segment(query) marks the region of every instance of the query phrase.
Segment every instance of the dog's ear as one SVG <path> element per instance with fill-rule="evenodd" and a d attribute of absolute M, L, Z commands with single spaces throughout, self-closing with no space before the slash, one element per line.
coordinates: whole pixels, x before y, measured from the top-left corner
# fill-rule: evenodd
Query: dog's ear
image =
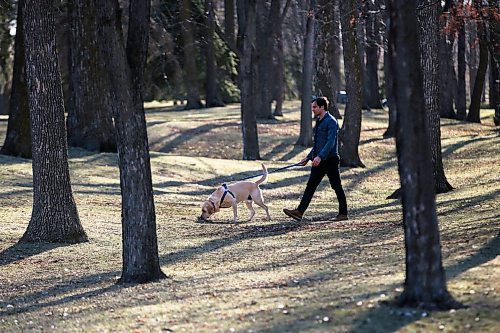
<path fill-rule="evenodd" d="M 212 205 L 208 204 L 206 207 L 206 208 L 209 213 L 210 214 L 214 214 L 214 207 Z"/>

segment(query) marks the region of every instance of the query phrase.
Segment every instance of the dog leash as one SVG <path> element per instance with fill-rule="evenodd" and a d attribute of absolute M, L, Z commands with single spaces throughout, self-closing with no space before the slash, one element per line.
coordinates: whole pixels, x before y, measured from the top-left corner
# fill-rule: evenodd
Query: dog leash
<path fill-rule="evenodd" d="M 268 174 L 280 171 L 291 168 L 297 166 L 301 165 L 301 162 L 299 162 L 297 163 L 283 167 L 270 171 L 268 171 Z M 246 180 L 257 177 L 264 175 L 263 173 L 260 174 L 251 176 L 243 178 L 244 179 L 237 180 L 240 181 Z"/>

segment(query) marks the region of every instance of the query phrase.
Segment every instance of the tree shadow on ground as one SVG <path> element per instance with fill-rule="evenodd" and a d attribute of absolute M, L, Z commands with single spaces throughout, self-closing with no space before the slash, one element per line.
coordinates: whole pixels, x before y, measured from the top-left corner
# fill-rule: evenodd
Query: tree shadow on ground
<path fill-rule="evenodd" d="M 59 247 L 65 246 L 70 244 L 48 243 L 16 243 L 0 253 L 0 266 L 2 266 L 17 262 L 24 259 L 52 250 Z"/>
<path fill-rule="evenodd" d="M 363 332 L 369 330 L 370 324 L 374 322 L 373 318 L 380 318 L 387 317 L 388 313 L 394 318 L 398 318 L 398 320 L 392 320 L 384 321 L 384 326 L 381 332 L 394 332 L 411 323 L 420 319 L 424 310 L 403 308 L 398 308 L 386 305 L 381 305 L 365 312 L 355 320 L 356 324 L 355 328 L 352 332 Z M 481 265 L 496 258 L 500 253 L 500 233 L 473 255 L 464 260 L 445 268 L 447 279 L 448 281 L 473 268 Z M 387 289 L 393 289 L 394 285 Z M 383 293 L 384 291 L 379 292 Z"/>

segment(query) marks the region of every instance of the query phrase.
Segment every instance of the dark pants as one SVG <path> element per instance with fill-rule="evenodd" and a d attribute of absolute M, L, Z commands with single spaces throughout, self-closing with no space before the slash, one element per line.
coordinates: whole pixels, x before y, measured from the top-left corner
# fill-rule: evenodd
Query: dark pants
<path fill-rule="evenodd" d="M 335 191 L 339 204 L 339 214 L 347 215 L 347 206 L 346 197 L 341 182 L 339 164 L 339 160 L 338 156 L 333 158 L 330 158 L 321 162 L 319 166 L 311 168 L 311 173 L 304 193 L 300 203 L 297 209 L 301 212 L 304 213 L 308 207 L 315 192 L 325 175 L 327 175 L 331 186 Z"/>

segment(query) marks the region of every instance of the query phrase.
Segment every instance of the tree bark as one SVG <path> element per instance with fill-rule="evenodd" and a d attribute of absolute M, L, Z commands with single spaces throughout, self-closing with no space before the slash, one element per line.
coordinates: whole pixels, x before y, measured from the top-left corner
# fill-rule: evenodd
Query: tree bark
<path fill-rule="evenodd" d="M 205 38 L 206 74 L 206 79 L 205 84 L 206 98 L 205 107 L 221 107 L 225 105 L 222 101 L 219 95 L 218 90 L 216 63 L 216 58 L 214 46 L 215 24 L 215 17 L 213 0 L 205 0 L 205 14 L 206 12 L 205 22 L 206 28 Z"/>
<path fill-rule="evenodd" d="M 285 59 L 284 54 L 283 35 L 282 26 L 277 30 L 276 41 L 276 80 L 275 91 L 274 93 L 276 102 L 275 109 L 272 116 L 283 116 L 283 106 L 285 90 L 285 79 L 286 81 L 285 72 Z"/>
<path fill-rule="evenodd" d="M 33 176 L 33 209 L 31 219 L 27 228 L 20 242 L 43 242 L 74 243 L 88 241 L 87 236 L 81 225 L 71 188 L 68 162 L 67 141 L 64 117 L 64 105 L 57 56 L 54 17 L 54 8 L 51 0 L 26 0 L 23 7 L 23 26 L 25 34 L 25 52 L 26 73 L 32 134 Z"/>
<path fill-rule="evenodd" d="M 488 62 L 488 51 L 486 41 L 484 22 L 483 23 L 480 19 L 477 23 L 477 32 L 479 40 L 479 63 L 474 84 L 474 87 L 471 96 L 471 101 L 468 114 L 466 120 L 470 122 L 480 123 L 480 114 L 481 98 L 483 93 L 483 89 L 485 84 Z M 475 0 L 476 9 L 481 10 L 481 1 Z"/>
<path fill-rule="evenodd" d="M 458 49 L 457 56 L 457 94 L 456 103 L 457 115 L 457 119 L 462 120 L 466 120 L 466 71 L 465 48 L 465 24 L 462 19 L 460 23 L 458 34 L 457 49 Z"/>
<path fill-rule="evenodd" d="M 500 21 L 498 18 L 498 2 L 495 0 L 489 0 L 488 22 L 489 24 L 489 47 L 491 60 L 490 65 L 491 74 L 490 78 L 490 107 L 495 109 L 494 122 L 496 126 L 500 126 Z"/>
<path fill-rule="evenodd" d="M 454 188 L 449 184 L 445 175 L 441 151 L 440 112 L 440 98 L 441 92 L 439 78 L 439 61 L 438 57 L 439 43 L 439 14 L 440 4 L 432 0 L 417 0 L 417 12 L 419 31 L 419 44 L 421 64 L 423 77 L 424 108 L 427 119 L 427 123 L 428 129 L 434 180 L 436 193 L 444 193 L 449 191 Z"/>
<path fill-rule="evenodd" d="M 242 28 L 245 32 L 241 34 L 242 38 L 242 57 L 240 60 L 240 76 L 241 106 L 242 129 L 243 145 L 243 160 L 255 160 L 260 159 L 257 125 L 254 107 L 253 85 L 254 83 L 252 58 L 253 48 L 252 46 L 255 40 L 256 12 L 256 0 L 240 0 L 246 2 L 242 14 L 246 17 L 241 21 L 245 24 Z"/>
<path fill-rule="evenodd" d="M 165 277 L 159 266 L 155 215 L 150 164 L 144 110 L 142 104 L 142 80 L 148 43 L 149 1 L 132 1 L 130 7 L 129 30 L 127 48 L 130 52 L 126 54 L 119 16 L 119 5 L 117 0 L 95 0 L 98 16 L 99 37 L 106 42 L 106 47 L 101 50 L 105 62 L 114 96 L 113 111 L 116 125 L 122 200 L 122 228 L 123 268 L 120 282 L 125 283 L 134 282 L 141 283 L 158 280 Z"/>
<path fill-rule="evenodd" d="M 437 218 L 431 160 L 424 107 L 424 95 L 422 89 L 422 77 L 416 29 L 415 0 L 396 0 L 388 3 L 391 16 L 390 30 L 393 41 L 390 48 L 394 77 L 393 88 L 395 92 L 398 116 L 397 134 L 396 138 L 399 172 L 401 181 L 406 255 L 406 276 L 403 292 L 397 300 L 397 305 L 433 309 L 446 309 L 458 307 L 458 303 L 452 298 L 447 289 L 441 254 L 441 249 Z"/>
<path fill-rule="evenodd" d="M 6 137 L 0 153 L 6 155 L 17 156 L 25 158 L 32 158 L 31 130 L 26 79 L 24 39 L 24 33 L 23 26 L 24 22 L 22 11 L 24 4 L 24 0 L 18 1 L 17 26 L 15 41 L 15 49 L 14 60 L 13 77 L 10 101 L 9 105 L 9 116 Z"/>
<path fill-rule="evenodd" d="M 363 86 L 361 76 L 361 61 L 358 53 L 357 36 L 357 23 L 356 0 L 340 1 L 342 37 L 346 83 L 346 92 L 348 97 L 344 117 L 344 121 L 340 133 L 340 147 L 339 151 L 341 160 L 340 162 L 341 166 L 354 167 L 365 167 L 361 161 L 358 153 L 361 129 L 362 113 L 361 115 Z"/>
<path fill-rule="evenodd" d="M 441 94 L 440 99 L 441 103 L 440 108 L 440 114 L 442 118 L 446 118 L 455 119 L 456 117 L 453 105 L 453 86 L 452 82 L 453 78 L 453 71 L 452 52 L 454 40 L 453 37 L 449 36 L 445 33 L 441 33 L 440 36 L 441 36 L 439 45 L 440 67 L 440 76 Z M 445 16 L 441 21 L 440 31 L 445 31 L 446 21 L 450 19 Z"/>
<path fill-rule="evenodd" d="M 236 45 L 235 26 L 235 4 L 234 0 L 224 0 L 224 20 L 225 32 L 226 38 L 233 44 L 231 45 Z"/>
<path fill-rule="evenodd" d="M 378 72 L 379 55 L 380 35 L 379 31 L 380 19 L 378 2 L 372 3 L 368 0 L 368 9 L 369 9 L 366 22 L 366 57 L 365 76 L 367 93 L 366 96 L 366 104 L 371 108 L 382 109 L 379 87 Z"/>
<path fill-rule="evenodd" d="M 187 94 L 187 102 L 185 108 L 186 110 L 191 109 L 198 109 L 203 107 L 200 97 L 197 76 L 197 67 L 196 63 L 197 53 L 196 43 L 194 37 L 194 25 L 191 13 L 192 0 L 179 0 L 179 4 L 181 20 L 181 26 L 183 42 L 184 63 L 185 77 L 185 83 Z"/>
<path fill-rule="evenodd" d="M 108 81 L 105 72 L 104 63 L 99 55 L 95 7 L 90 2 L 83 0 L 72 0 L 67 3 L 70 21 L 69 38 L 69 65 L 70 69 L 69 78 L 69 99 L 67 123 L 68 135 L 68 145 L 76 147 L 80 147 L 88 150 L 102 152 L 117 152 L 114 126 L 110 109 L 111 97 L 109 93 Z"/>
<path fill-rule="evenodd" d="M 304 41 L 303 54 L 303 74 L 301 90 L 301 115 L 300 134 L 296 144 L 301 146 L 310 147 L 313 145 L 311 108 L 313 71 L 314 64 L 314 60 L 313 56 L 314 52 L 314 38 L 316 6 L 316 0 L 309 0 L 309 4 L 307 14 L 306 28 Z"/>
<path fill-rule="evenodd" d="M 385 28 L 384 41 L 385 46 L 384 53 L 384 75 L 386 91 L 386 96 L 387 104 L 389 112 L 388 119 L 388 126 L 386 130 L 383 135 L 383 138 L 388 138 L 395 137 L 396 125 L 396 119 L 397 115 L 395 101 L 394 91 L 390 88 L 393 84 L 393 77 L 394 75 L 391 70 L 393 66 L 391 63 L 391 58 L 388 51 L 391 46 L 389 44 L 389 36 L 390 14 L 386 5 L 383 16 L 386 29 Z M 388 0 L 384 0 L 384 4 L 386 4 Z"/>

